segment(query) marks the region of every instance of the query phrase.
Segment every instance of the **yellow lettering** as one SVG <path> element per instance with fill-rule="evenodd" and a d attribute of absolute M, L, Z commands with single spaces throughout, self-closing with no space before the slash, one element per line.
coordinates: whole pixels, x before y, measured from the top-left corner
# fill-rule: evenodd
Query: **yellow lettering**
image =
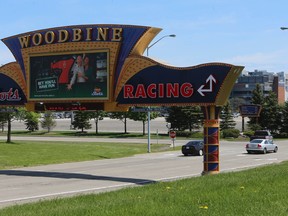
<path fill-rule="evenodd" d="M 54 42 L 55 38 L 55 33 L 53 31 L 49 31 L 45 33 L 45 42 L 48 44 L 50 44 Z"/>
<path fill-rule="evenodd" d="M 122 39 L 122 28 L 112 28 L 112 33 L 113 37 L 112 37 L 111 41 L 121 41 Z"/>
<path fill-rule="evenodd" d="M 106 41 L 108 37 L 107 31 L 108 33 L 108 28 L 97 28 L 97 33 L 98 31 L 97 38 L 96 40 L 100 41 L 101 40 Z"/>
<path fill-rule="evenodd" d="M 100 41 L 113 41 L 117 42 L 123 40 L 123 28 L 108 28 L 100 27 L 96 28 L 90 27 L 84 28 L 86 29 L 76 28 L 72 29 L 72 32 L 65 29 L 56 30 L 54 29 L 42 33 L 38 32 L 30 35 L 25 35 L 18 37 L 19 42 L 22 48 L 26 48 L 32 46 L 37 46 L 41 45 L 45 42 L 46 44 L 59 43 L 63 43 L 71 41 L 75 42 L 84 41 L 93 41 L 91 40 Z M 59 31 L 56 33 L 54 32 Z"/>
<path fill-rule="evenodd" d="M 35 46 L 36 46 L 40 45 L 43 41 L 43 37 L 41 33 L 35 33 L 32 38 L 32 41 Z"/>
<path fill-rule="evenodd" d="M 72 39 L 73 42 L 80 41 L 82 38 L 82 30 L 80 29 L 73 29 L 73 41 Z"/>
<path fill-rule="evenodd" d="M 92 28 L 86 28 L 87 35 L 86 40 L 87 41 L 91 41 L 92 37 L 91 39 L 92 33 Z"/>
<path fill-rule="evenodd" d="M 60 30 L 58 31 L 59 35 L 58 43 L 62 43 L 68 41 L 69 37 L 69 34 L 67 30 Z"/>
<path fill-rule="evenodd" d="M 27 36 L 20 37 L 18 38 L 21 45 L 21 48 L 26 48 L 31 45 L 29 43 L 30 39 L 30 36 L 32 35 L 25 35 Z"/>

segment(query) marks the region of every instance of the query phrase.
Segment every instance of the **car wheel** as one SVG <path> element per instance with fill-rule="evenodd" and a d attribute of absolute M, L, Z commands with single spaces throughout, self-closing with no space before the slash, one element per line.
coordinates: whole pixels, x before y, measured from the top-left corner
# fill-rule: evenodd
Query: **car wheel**
<path fill-rule="evenodd" d="M 188 154 L 184 154 L 184 156 L 188 156 Z"/>
<path fill-rule="evenodd" d="M 251 151 L 247 151 L 248 155 L 249 154 L 253 153 Z"/>
<path fill-rule="evenodd" d="M 276 153 L 278 151 L 278 147 L 275 147 L 273 152 Z"/>
<path fill-rule="evenodd" d="M 266 154 L 267 153 L 267 149 L 265 147 L 263 150 L 263 154 Z"/>
<path fill-rule="evenodd" d="M 203 155 L 203 150 L 199 150 L 198 155 L 201 156 Z"/>

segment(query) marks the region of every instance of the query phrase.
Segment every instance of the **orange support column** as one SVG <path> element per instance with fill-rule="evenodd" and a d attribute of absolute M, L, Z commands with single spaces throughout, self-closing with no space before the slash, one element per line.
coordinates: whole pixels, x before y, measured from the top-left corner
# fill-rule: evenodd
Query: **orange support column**
<path fill-rule="evenodd" d="M 204 168 L 202 174 L 202 175 L 219 173 L 219 131 L 220 133 L 218 114 L 220 110 L 220 109 L 215 107 L 215 106 L 204 107 L 204 115 L 206 119 L 204 121 L 204 159 L 203 157 Z"/>

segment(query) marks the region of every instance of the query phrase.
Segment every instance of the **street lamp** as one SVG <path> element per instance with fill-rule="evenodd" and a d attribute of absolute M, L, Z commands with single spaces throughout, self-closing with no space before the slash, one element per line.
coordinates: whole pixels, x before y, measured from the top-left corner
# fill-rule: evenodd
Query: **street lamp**
<path fill-rule="evenodd" d="M 151 151 L 150 142 L 150 107 L 149 105 L 147 114 L 148 116 L 148 123 L 147 127 L 148 133 L 148 153 L 152 152 Z M 147 48 L 147 58 L 149 55 L 149 49 L 161 40 L 166 37 L 176 37 L 176 35 L 174 34 L 169 34 L 171 35 L 166 35 L 162 37 L 149 46 Z"/>
<path fill-rule="evenodd" d="M 149 56 L 149 49 L 161 40 L 166 37 L 176 37 L 176 35 L 174 34 L 170 34 L 172 35 L 166 35 L 162 37 L 152 44 L 153 45 L 148 46 L 146 52 L 147 50 L 147 56 Z"/>
<path fill-rule="evenodd" d="M 279 29 L 283 30 L 287 30 L 288 28 L 288 27 L 282 27 Z"/>

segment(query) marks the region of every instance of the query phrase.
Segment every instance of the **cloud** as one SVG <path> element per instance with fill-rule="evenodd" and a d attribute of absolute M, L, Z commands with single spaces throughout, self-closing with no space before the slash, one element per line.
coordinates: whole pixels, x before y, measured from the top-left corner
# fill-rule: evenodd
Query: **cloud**
<path fill-rule="evenodd" d="M 225 59 L 223 59 L 224 62 L 228 62 L 232 64 L 238 65 L 242 65 L 248 68 L 247 69 L 247 70 L 251 70 L 258 69 L 274 71 L 274 72 L 281 71 L 288 71 L 288 51 L 284 50 L 276 50 L 278 51 L 270 52 L 261 52 L 253 53 L 245 55 L 240 55 Z"/>

